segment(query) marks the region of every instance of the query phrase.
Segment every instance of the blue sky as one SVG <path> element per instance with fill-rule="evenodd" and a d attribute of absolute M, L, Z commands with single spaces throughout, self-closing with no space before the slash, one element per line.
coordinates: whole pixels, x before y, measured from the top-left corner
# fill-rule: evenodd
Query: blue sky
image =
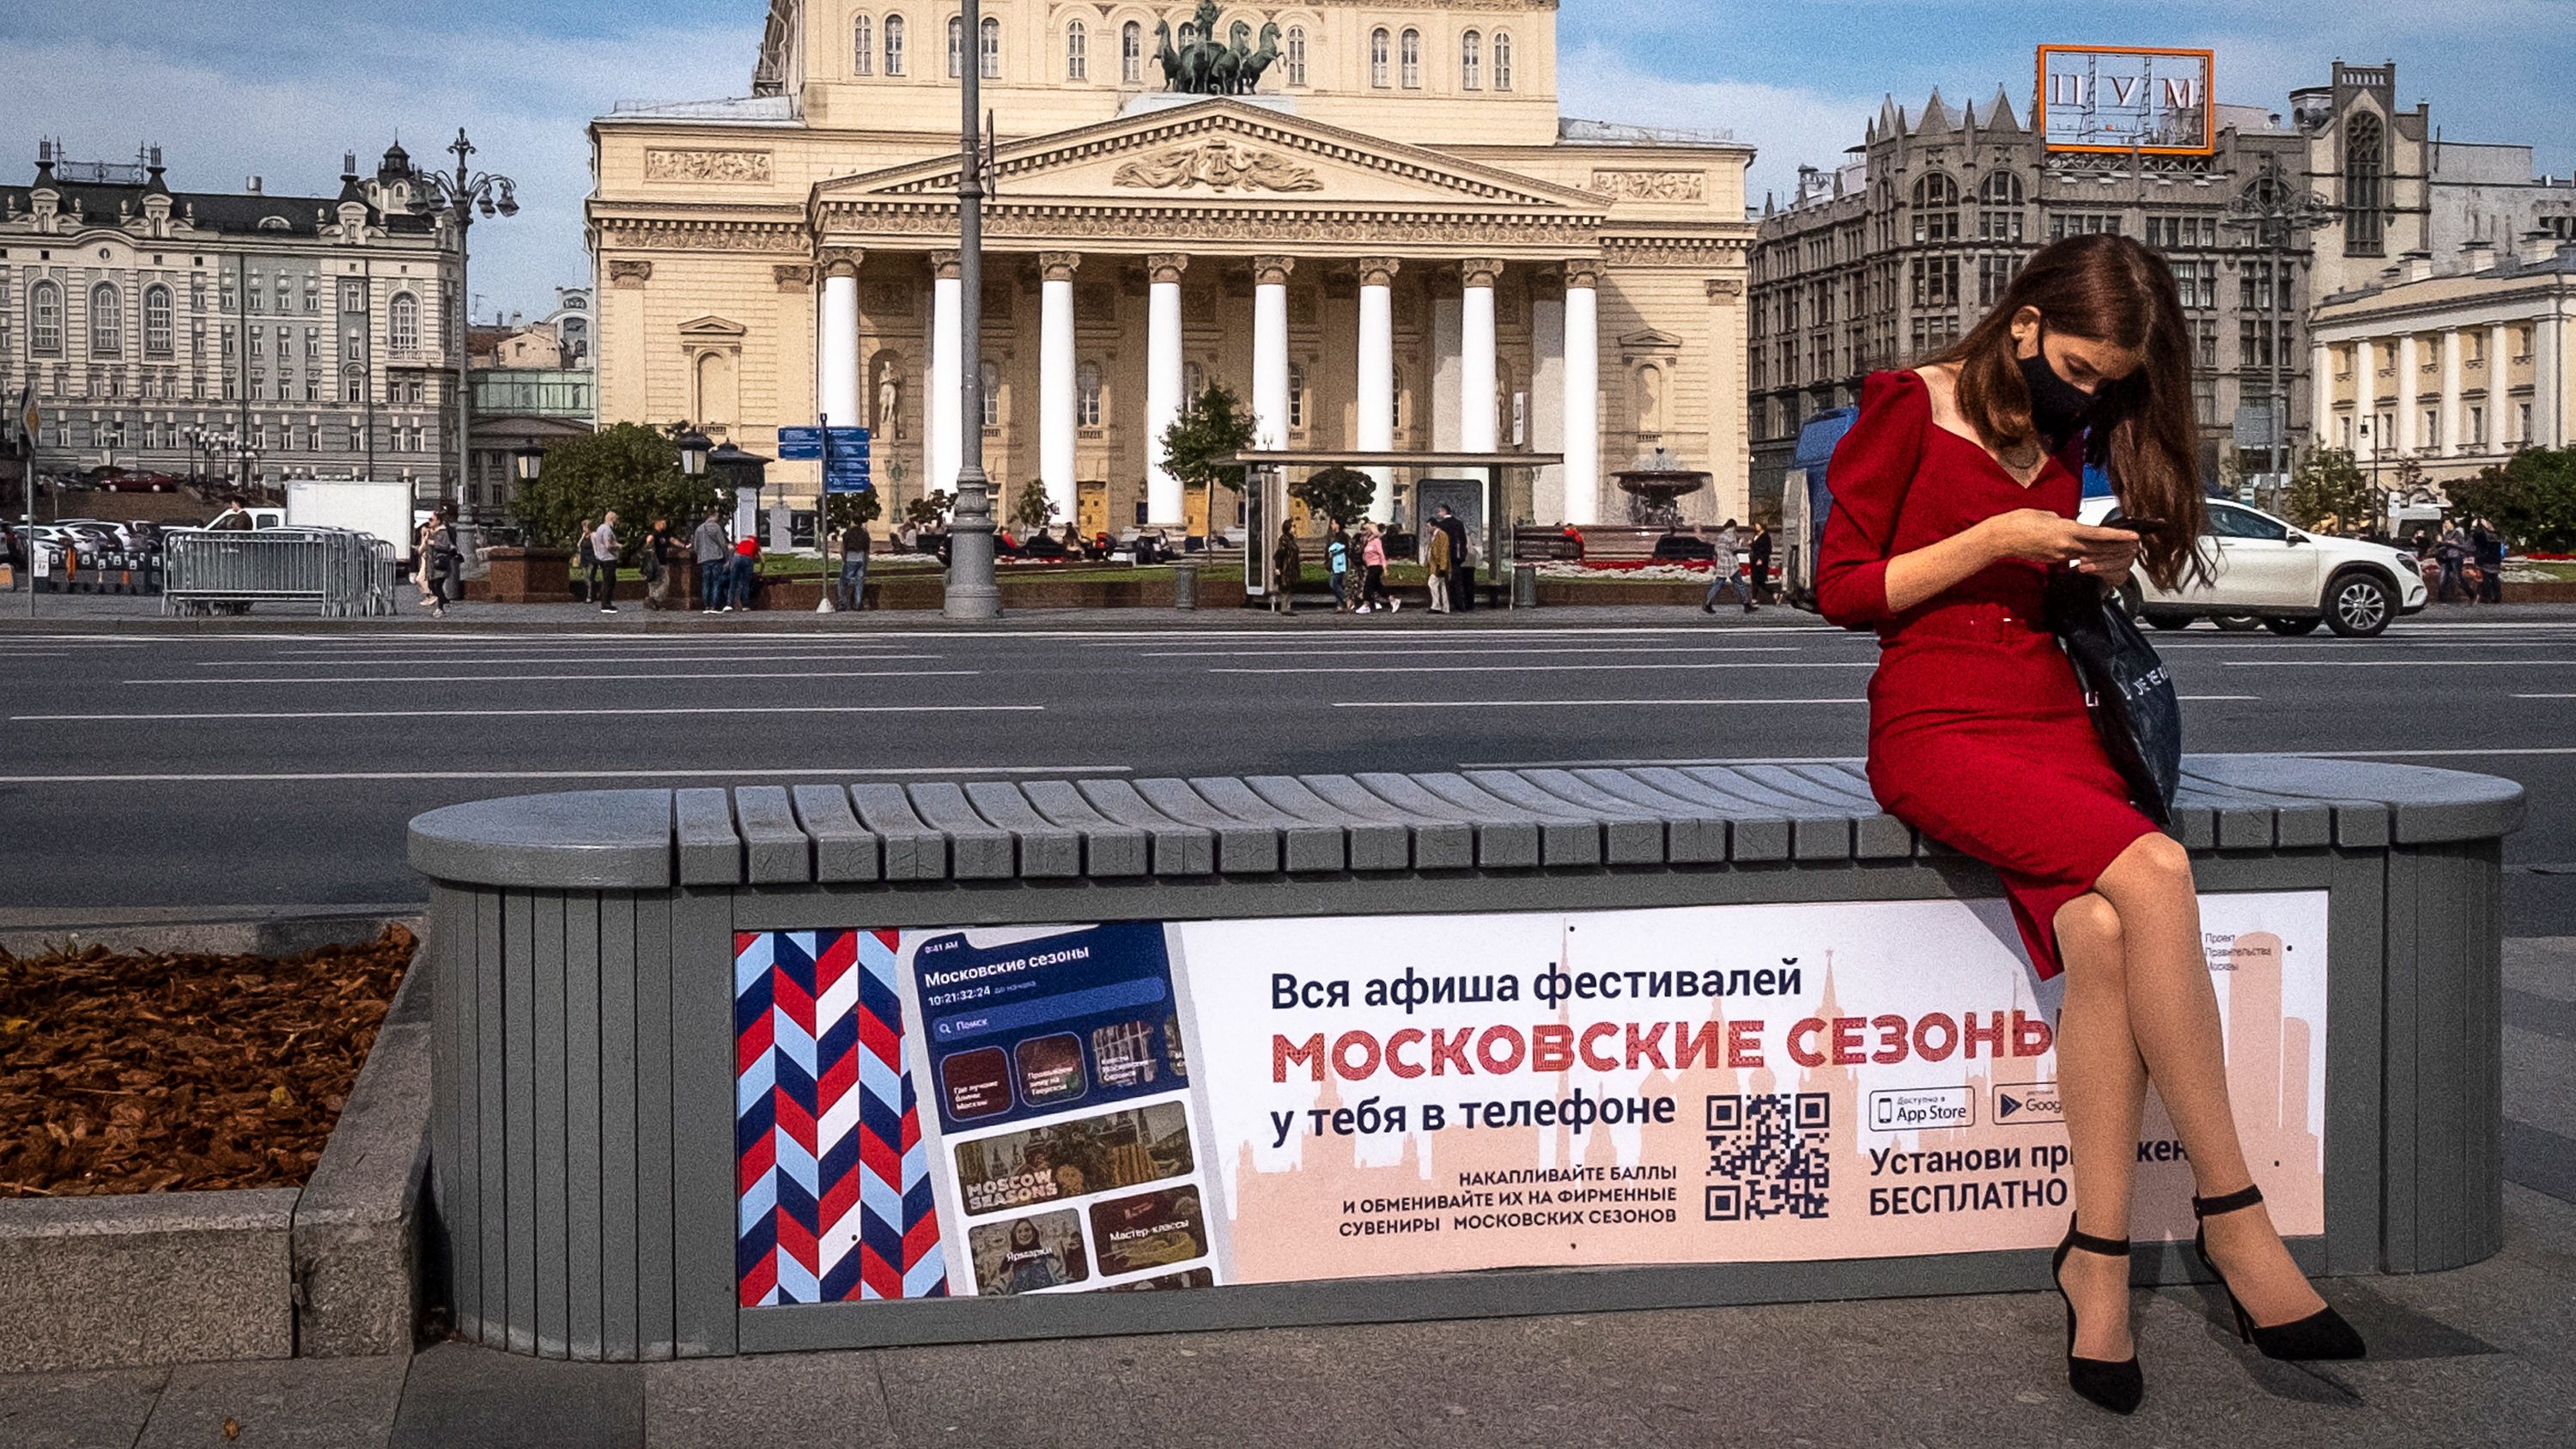
<path fill-rule="evenodd" d="M 342 151 L 355 148 L 369 167 L 395 132 L 426 161 L 465 124 L 482 152 L 475 161 L 521 182 L 522 215 L 475 230 L 479 309 L 545 310 L 552 286 L 586 276 L 578 219 L 589 176 L 585 121 L 617 99 L 725 96 L 746 91 L 765 0 L 414 0 L 396 5 L 340 0 L 8 0 L 0 19 L 0 176 L 23 183 L 39 136 L 60 136 L 73 156 L 125 159 L 142 140 L 163 144 L 177 187 L 224 188 L 261 173 L 272 191 L 333 192 Z M 1835 0 L 1764 4 L 1564 0 L 1560 16 L 1562 106 L 1570 115 L 1729 129 L 1760 147 L 1752 193 L 1784 188 L 1798 163 L 1831 164 L 1888 92 L 1913 107 L 1937 84 L 1952 99 L 1988 96 L 1999 82 L 2025 103 L 2035 43 L 2165 44 L 2216 48 L 2221 100 L 2280 107 L 2291 87 L 2325 81 L 2332 59 L 2398 62 L 2402 103 L 2428 100 L 2449 139 L 2531 141 L 2544 168 L 2563 177 L 2576 167 L 2576 118 L 2567 107 L 2564 77 L 2576 72 L 2576 0 L 2331 0 L 2094 0 L 2094 4 Z"/>

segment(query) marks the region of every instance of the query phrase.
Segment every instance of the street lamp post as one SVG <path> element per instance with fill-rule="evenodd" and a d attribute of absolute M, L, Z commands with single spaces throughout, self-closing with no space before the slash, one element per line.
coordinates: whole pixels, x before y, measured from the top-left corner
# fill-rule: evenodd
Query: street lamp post
<path fill-rule="evenodd" d="M 983 463 L 983 397 L 980 350 L 982 251 L 982 203 L 987 159 L 979 120 L 982 55 L 980 0 L 963 0 L 961 19 L 961 163 L 958 188 L 960 229 L 960 461 L 943 605 L 947 619 L 988 622 L 1001 616 L 1001 603 L 994 571 L 994 527 L 989 486 Z"/>
<path fill-rule="evenodd" d="M 2264 251 L 2269 269 L 2264 314 L 2268 329 L 2265 352 L 2268 357 L 2266 469 L 2276 481 L 2287 471 L 2288 406 L 2283 383 L 2285 341 L 2280 324 L 2287 297 L 2289 257 L 2299 233 L 2321 226 L 2337 214 L 2319 196 L 2291 190 L 2276 154 L 2266 154 L 2258 181 L 2230 201 L 2229 227 L 2251 232 L 2253 244 Z M 2321 437 L 2324 419 L 2311 419 Z"/>
<path fill-rule="evenodd" d="M 413 179 L 420 192 L 417 208 L 425 213 L 446 213 L 455 229 L 457 268 L 451 315 L 455 318 L 455 363 L 457 490 L 460 505 L 471 496 L 470 305 L 468 233 L 477 209 L 484 218 L 516 215 L 515 182 L 507 176 L 471 171 L 470 158 L 476 151 L 461 126 L 455 142 L 446 150 L 458 159 L 454 174 L 425 170 L 416 172 Z"/>

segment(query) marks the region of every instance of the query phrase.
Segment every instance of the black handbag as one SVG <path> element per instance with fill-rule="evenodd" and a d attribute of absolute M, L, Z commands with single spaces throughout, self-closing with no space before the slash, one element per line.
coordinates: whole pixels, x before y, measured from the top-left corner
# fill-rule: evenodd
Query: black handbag
<path fill-rule="evenodd" d="M 2177 691 L 2162 660 L 2115 598 L 2105 599 L 2096 580 L 2063 567 L 2050 571 L 2046 597 L 2048 622 L 2073 663 L 2107 756 L 2128 783 L 2132 802 L 2159 824 L 2170 826 L 2182 755 L 2182 719 Z"/>

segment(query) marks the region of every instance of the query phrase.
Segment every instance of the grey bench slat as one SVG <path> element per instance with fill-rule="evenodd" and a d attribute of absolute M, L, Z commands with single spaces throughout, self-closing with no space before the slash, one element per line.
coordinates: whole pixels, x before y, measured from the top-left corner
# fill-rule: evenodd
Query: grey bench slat
<path fill-rule="evenodd" d="M 1465 807 L 1425 788 L 1411 776 L 1387 772 L 1367 772 L 1350 777 L 1398 812 L 1428 819 L 1463 824 L 1475 831 L 1475 865 L 1487 868 L 1536 868 L 1542 861 L 1539 823 L 1535 817 L 1523 813 L 1503 813 L 1497 801 L 1487 808 Z"/>
<path fill-rule="evenodd" d="M 815 880 L 827 883 L 874 882 L 882 873 L 878 837 L 861 826 L 852 811 L 847 792 L 839 787 L 801 784 L 790 793 L 797 818 L 814 845 Z"/>
<path fill-rule="evenodd" d="M 1216 833 L 1202 826 L 1173 819 L 1143 798 L 1129 781 L 1114 779 L 1086 779 L 1075 784 L 1082 797 L 1109 818 L 1145 832 L 1151 839 L 1153 873 L 1158 876 L 1192 876 L 1216 873 Z"/>
<path fill-rule="evenodd" d="M 2273 805 L 2277 844 L 2288 849 L 2331 845 L 2381 847 L 2389 843 L 2391 807 L 2384 802 L 2355 798 L 2330 798 L 2266 787 L 2259 767 L 2249 772 L 2236 768 L 2240 761 L 2231 757 L 2187 757 L 2183 773 L 2184 782 L 2195 791 L 2264 801 Z"/>
<path fill-rule="evenodd" d="M 1541 848 L 1541 864 L 1549 866 L 1580 866 L 1601 864 L 1603 857 L 1603 820 L 1573 811 L 1571 807 L 1521 803 L 1479 786 L 1461 774 L 1445 772 L 1421 772 L 1412 776 L 1424 789 L 1462 806 L 1481 807 L 1488 803 L 1504 812 L 1526 815 L 1538 825 Z"/>
<path fill-rule="evenodd" d="M 1789 860 L 1792 843 L 1792 821 L 1771 801 L 1758 801 L 1692 775 L 1679 767 L 1638 767 L 1629 772 L 1640 781 L 1677 798 L 1693 802 L 1700 809 L 1724 816 L 1729 821 L 1729 859 L 1736 862 L 1765 863 Z"/>
<path fill-rule="evenodd" d="M 1017 869 L 1016 842 L 1010 833 L 988 824 L 969 804 L 961 788 L 952 782 L 914 784 L 905 791 L 916 813 L 926 823 L 948 835 L 952 876 L 959 879 L 1000 879 L 1013 877 Z"/>
<path fill-rule="evenodd" d="M 1597 791 L 1656 813 L 1665 821 L 1666 857 L 1673 864 L 1725 862 L 1729 846 L 1729 822 L 1721 815 L 1707 809 L 1704 804 L 1655 787 L 1630 770 L 1614 768 L 1586 768 L 1569 771 L 1525 771 L 1535 781 L 1561 773 Z"/>
<path fill-rule="evenodd" d="M 2194 780 L 2186 773 L 2181 777 L 2176 794 L 2176 806 L 2210 810 L 2213 819 L 2215 847 L 2222 849 L 2269 849 L 2275 844 L 2275 813 L 2272 802 L 2223 786 L 2208 786 Z"/>
<path fill-rule="evenodd" d="M 1157 809 L 1174 818 L 1207 829 L 1217 837 L 1217 868 L 1220 874 L 1269 874 L 1281 869 L 1279 832 L 1275 826 L 1256 824 L 1231 816 L 1197 794 L 1186 781 L 1175 778 L 1137 780 L 1136 791 Z"/>
<path fill-rule="evenodd" d="M 1028 878 L 1080 877 L 1085 871 L 1080 833 L 1054 824 L 1037 812 L 1015 783 L 987 781 L 965 784 L 965 799 L 986 822 L 1016 837 L 1021 875 Z"/>
<path fill-rule="evenodd" d="M 2244 785 L 2315 798 L 2377 800 L 2388 808 L 2392 840 L 2405 845 L 2508 834 L 2523 822 L 2528 792 L 2513 780 L 2420 766 L 2360 760 L 2328 760 L 2273 756 L 2190 756 L 2191 767 Z"/>
<path fill-rule="evenodd" d="M 1285 869 L 1294 872 L 1339 872 L 1347 867 L 1345 833 L 1338 823 L 1317 823 L 1278 808 L 1240 779 L 1228 777 L 1192 777 L 1187 783 L 1202 799 L 1235 818 L 1276 829 L 1282 841 Z"/>
<path fill-rule="evenodd" d="M 1357 814 L 1323 799 L 1301 781 L 1283 775 L 1249 776 L 1243 783 L 1278 811 L 1300 820 L 1333 827 L 1342 836 L 1347 855 L 1347 868 L 1355 872 L 1403 871 L 1411 867 L 1411 833 L 1401 824 Z"/>
<path fill-rule="evenodd" d="M 1854 854 L 1859 859 L 1901 859 L 1915 854 L 1915 832 L 1901 820 L 1881 809 L 1862 769 L 1845 763 L 1782 766 L 1783 771 L 1826 799 L 1845 805 L 1854 817 Z"/>
<path fill-rule="evenodd" d="M 795 820 L 786 788 L 781 786 L 743 786 L 734 791 L 734 808 L 739 830 L 746 847 L 748 882 L 755 885 L 805 883 L 813 879 L 812 842 Z"/>
<path fill-rule="evenodd" d="M 1686 767 L 1684 772 L 1771 808 L 1791 821 L 1791 857 L 1800 860 L 1845 860 L 1854 856 L 1853 823 L 1851 811 L 1819 801 L 1806 792 L 1817 787 L 1788 779 L 1780 766 L 1708 767 Z"/>
<path fill-rule="evenodd" d="M 1399 808 L 1349 775 L 1304 775 L 1297 781 L 1326 803 L 1353 816 L 1402 828 L 1410 839 L 1412 868 L 1420 871 L 1472 869 L 1476 861 L 1477 843 L 1474 825 L 1447 815 L 1432 817 Z"/>
<path fill-rule="evenodd" d="M 1667 856 L 1666 821 L 1662 815 L 1588 785 L 1564 770 L 1469 771 L 1465 778 L 1497 795 L 1535 809 L 1568 810 L 1600 821 L 1604 863 L 1615 865 L 1663 864 Z"/>
<path fill-rule="evenodd" d="M 948 836 L 920 819 L 901 787 L 892 784 L 872 783 L 849 786 L 849 793 L 859 818 L 882 842 L 884 875 L 889 881 L 946 879 L 948 872 Z"/>
<path fill-rule="evenodd" d="M 741 841 L 735 830 L 728 791 L 721 788 L 692 788 L 675 791 L 675 813 L 678 856 L 678 882 L 683 885 L 734 885 L 742 882 L 743 854 Z"/>
<path fill-rule="evenodd" d="M 1069 781 L 1034 781 L 1021 786 L 1021 793 L 1042 818 L 1076 832 L 1082 844 L 1086 874 L 1096 878 L 1134 877 L 1146 874 L 1152 865 L 1152 843 L 1147 831 L 1114 821 L 1092 806 Z"/>

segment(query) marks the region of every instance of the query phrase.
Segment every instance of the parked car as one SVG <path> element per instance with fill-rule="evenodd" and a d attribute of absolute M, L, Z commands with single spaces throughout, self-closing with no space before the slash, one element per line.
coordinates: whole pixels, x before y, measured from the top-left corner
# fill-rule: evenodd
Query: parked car
<path fill-rule="evenodd" d="M 2304 635 L 2324 624 L 2341 637 L 2373 637 L 2395 618 L 2422 610 L 2429 596 L 2413 554 L 2390 546 L 2310 533 L 2251 507 L 2212 498 L 2208 504 L 2211 531 L 2201 544 L 2209 579 L 2187 578 L 2173 592 L 2160 589 L 2140 573 L 2126 589 L 2130 610 L 2153 628 L 2178 629 L 2206 616 L 2226 627 L 2264 627 L 2283 635 Z M 2116 524 L 2117 500 L 2104 497 L 2086 500 L 2078 517 L 2089 524 Z"/>
<path fill-rule="evenodd" d="M 147 492 L 152 493 L 175 492 L 183 485 L 183 480 L 174 475 L 156 472 L 126 472 L 101 479 L 96 485 L 99 490 L 111 492 Z"/>

